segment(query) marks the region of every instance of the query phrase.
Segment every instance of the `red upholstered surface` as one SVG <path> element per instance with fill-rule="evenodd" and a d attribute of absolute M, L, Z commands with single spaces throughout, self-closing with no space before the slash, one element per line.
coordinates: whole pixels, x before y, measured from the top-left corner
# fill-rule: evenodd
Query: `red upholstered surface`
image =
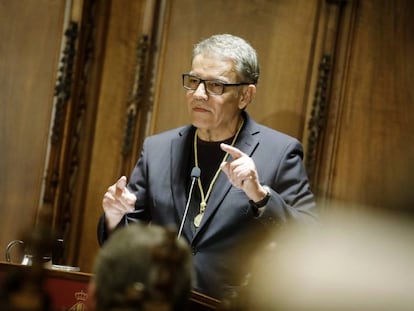
<path fill-rule="evenodd" d="M 85 300 L 87 296 L 87 291 L 89 279 L 91 275 L 85 273 L 50 270 L 46 270 L 45 289 L 49 295 L 52 301 L 53 310 L 86 310 Z M 29 267 L 19 265 L 0 262 L 0 281 L 3 285 L 3 280 L 7 273 L 10 273 L 19 269 L 25 269 L 28 271 Z"/>
<path fill-rule="evenodd" d="M 55 310 L 66 310 L 71 308 L 77 305 L 82 305 L 86 308 L 84 305 L 87 297 L 87 291 L 88 283 L 83 281 L 51 277 L 46 280 L 45 286 L 52 300 L 52 304 Z M 83 310 L 81 309 L 75 308 L 75 310 Z"/>

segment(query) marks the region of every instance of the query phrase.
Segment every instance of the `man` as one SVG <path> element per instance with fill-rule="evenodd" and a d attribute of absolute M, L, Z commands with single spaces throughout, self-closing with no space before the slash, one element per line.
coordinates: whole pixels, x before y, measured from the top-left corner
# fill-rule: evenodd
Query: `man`
<path fill-rule="evenodd" d="M 176 239 L 176 231 L 154 225 L 148 226 L 141 224 L 134 224 L 116 231 L 105 244 L 99 252 L 94 265 L 94 275 L 89 284 L 88 309 L 101 311 L 120 310 L 170 310 L 183 311 L 187 305 L 191 289 L 193 274 L 191 252 L 186 242 L 182 239 Z"/>
<path fill-rule="evenodd" d="M 259 67 L 256 52 L 246 41 L 233 35 L 224 34 L 211 36 L 194 47 L 191 72 L 183 75 L 183 85 L 187 92 L 186 96 L 191 125 L 172 130 L 147 138 L 144 143 L 142 153 L 133 171 L 128 186 L 124 176 L 109 188 L 103 199 L 104 214 L 98 228 L 99 240 L 102 244 L 110 232 L 132 219 L 168 226 L 182 227 L 182 235 L 191 246 L 196 274 L 195 290 L 219 299 L 234 293 L 248 275 L 250 257 L 268 237 L 267 232 L 290 220 L 306 221 L 313 218 L 314 200 L 302 162 L 303 151 L 301 145 L 296 139 L 256 123 L 245 111 L 255 95 L 259 74 Z M 190 176 L 193 167 L 201 168 L 201 175 L 193 190 Z"/>

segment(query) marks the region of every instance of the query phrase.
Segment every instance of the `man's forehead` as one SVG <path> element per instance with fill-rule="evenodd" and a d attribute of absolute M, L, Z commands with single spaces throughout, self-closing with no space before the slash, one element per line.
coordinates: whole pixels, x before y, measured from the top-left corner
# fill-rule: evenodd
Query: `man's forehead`
<path fill-rule="evenodd" d="M 199 77 L 207 79 L 223 77 L 224 78 L 233 78 L 237 76 L 236 72 L 234 68 L 232 60 L 223 58 L 215 55 L 207 55 L 199 54 L 193 59 L 191 73 L 196 74 L 201 76 Z"/>

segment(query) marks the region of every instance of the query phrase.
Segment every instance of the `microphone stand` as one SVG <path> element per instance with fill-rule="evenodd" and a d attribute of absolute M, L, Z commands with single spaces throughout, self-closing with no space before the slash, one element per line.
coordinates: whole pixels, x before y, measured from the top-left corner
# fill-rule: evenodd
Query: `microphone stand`
<path fill-rule="evenodd" d="M 201 171 L 200 168 L 194 166 L 191 172 L 191 176 L 192 180 L 189 192 L 189 194 L 185 209 L 177 237 L 177 240 L 180 239 L 182 232 L 183 228 L 186 218 L 191 200 L 193 190 L 195 182 L 200 176 L 201 175 Z"/>

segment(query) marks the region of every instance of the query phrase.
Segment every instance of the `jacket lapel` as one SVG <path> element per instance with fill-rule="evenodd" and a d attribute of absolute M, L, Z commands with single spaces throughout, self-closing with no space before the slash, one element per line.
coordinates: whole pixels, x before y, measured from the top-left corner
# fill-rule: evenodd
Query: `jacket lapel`
<path fill-rule="evenodd" d="M 188 157 L 191 151 L 189 142 L 189 135 L 191 136 L 193 132 L 191 126 L 187 126 L 180 131 L 178 136 L 171 141 L 171 174 L 170 178 L 171 182 L 171 190 L 175 211 L 176 209 L 177 229 L 179 229 L 185 210 L 187 191 L 187 185 L 186 181 L 189 180 L 189 167 L 190 163 L 188 163 L 190 157 Z M 186 232 L 186 226 L 184 226 L 184 230 L 188 238 L 191 236 L 191 232 Z"/>

